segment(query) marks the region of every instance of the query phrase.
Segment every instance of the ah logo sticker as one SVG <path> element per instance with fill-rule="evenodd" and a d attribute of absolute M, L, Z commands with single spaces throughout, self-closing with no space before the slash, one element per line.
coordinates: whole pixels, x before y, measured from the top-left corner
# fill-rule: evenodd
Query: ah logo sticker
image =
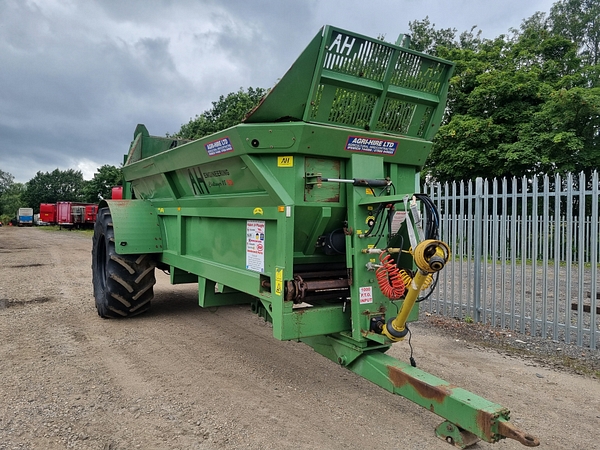
<path fill-rule="evenodd" d="M 278 156 L 277 159 L 277 166 L 280 167 L 293 167 L 293 156 Z"/>

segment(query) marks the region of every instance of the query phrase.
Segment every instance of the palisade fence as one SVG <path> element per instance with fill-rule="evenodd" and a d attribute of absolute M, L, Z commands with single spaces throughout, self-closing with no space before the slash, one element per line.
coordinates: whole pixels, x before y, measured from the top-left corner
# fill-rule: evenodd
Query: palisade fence
<path fill-rule="evenodd" d="M 438 282 L 431 296 L 421 306 L 430 312 L 474 321 L 593 349 L 600 348 L 599 221 L 599 180 L 597 171 L 588 176 L 584 174 L 549 177 L 493 180 L 478 178 L 474 181 L 447 184 L 431 183 L 425 184 L 425 192 L 432 198 L 440 213 L 440 238 L 449 244 L 452 251 L 451 261 L 439 276 Z"/>

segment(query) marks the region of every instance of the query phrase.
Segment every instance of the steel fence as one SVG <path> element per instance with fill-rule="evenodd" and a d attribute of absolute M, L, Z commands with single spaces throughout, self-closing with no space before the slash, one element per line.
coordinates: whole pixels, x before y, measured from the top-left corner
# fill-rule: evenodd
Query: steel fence
<path fill-rule="evenodd" d="M 422 305 L 424 309 L 441 314 L 474 321 L 594 349 L 600 345 L 600 290 L 598 285 L 599 263 L 599 184 L 597 171 L 587 176 L 583 174 L 561 176 L 486 180 L 479 177 L 474 181 L 447 184 L 427 183 L 424 190 L 434 201 L 440 213 L 441 239 L 450 245 L 453 255 L 446 269 L 440 273 L 434 292 Z"/>

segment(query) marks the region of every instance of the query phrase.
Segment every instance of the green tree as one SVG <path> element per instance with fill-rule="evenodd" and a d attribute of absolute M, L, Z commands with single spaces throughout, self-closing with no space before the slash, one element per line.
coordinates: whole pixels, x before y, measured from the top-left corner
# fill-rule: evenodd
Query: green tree
<path fill-rule="evenodd" d="M 122 185 L 123 174 L 122 173 L 122 169 L 111 165 L 104 165 L 99 168 L 91 180 L 85 182 L 82 193 L 83 201 L 91 203 L 97 203 L 100 197 L 110 199 L 112 192 L 112 187 Z"/>
<path fill-rule="evenodd" d="M 411 43 L 410 47 L 414 50 L 436 56 L 439 48 L 443 47 L 448 48 L 456 48 L 458 45 L 456 41 L 456 36 L 457 30 L 454 28 L 440 29 L 436 29 L 434 23 L 433 25 L 427 15 L 424 20 L 416 20 L 409 23 L 409 28 L 411 39 Z"/>
<path fill-rule="evenodd" d="M 38 171 L 34 177 L 26 183 L 26 189 L 22 196 L 23 200 L 28 207 L 32 207 L 36 213 L 39 212 L 39 207 L 40 203 L 55 203 L 59 201 L 82 201 L 84 182 L 82 172 L 69 169 L 63 171 L 56 169 L 51 172 L 44 172 Z"/>
<path fill-rule="evenodd" d="M 600 87 L 592 88 L 575 87 L 570 89 L 562 89 L 554 91 L 533 118 L 522 131 L 521 141 L 532 147 L 532 151 L 545 156 L 545 160 L 540 160 L 540 172 L 546 173 L 561 172 L 578 172 L 583 171 L 589 173 L 593 170 L 600 168 L 600 105 Z"/>
<path fill-rule="evenodd" d="M 262 88 L 255 88 L 249 87 L 246 92 L 241 88 L 236 92 L 229 93 L 227 96 L 220 96 L 218 101 L 212 103 L 213 107 L 197 116 L 182 126 L 179 132 L 172 136 L 184 139 L 197 139 L 233 126 L 239 124 L 252 109 L 256 106 L 267 91 Z"/>
<path fill-rule="evenodd" d="M 448 28 L 439 30 L 435 28 L 435 24 L 432 24 L 427 15 L 424 20 L 416 20 L 409 23 L 409 28 L 411 39 L 411 49 L 426 53 L 435 56 L 439 56 L 438 52 L 443 49 L 447 50 L 452 49 L 473 50 L 477 50 L 481 44 L 486 41 L 481 37 L 482 30 L 478 30 L 476 25 L 472 26 L 470 30 L 462 32 L 457 39 L 457 29 L 453 28 Z"/>
<path fill-rule="evenodd" d="M 14 183 L 14 176 L 8 172 L 6 172 L 0 169 L 0 198 L 6 190 Z"/>
<path fill-rule="evenodd" d="M 12 183 L 3 190 L 0 196 L 0 222 L 7 224 L 11 219 L 15 217 L 18 209 L 24 206 L 22 195 L 25 190 L 24 184 L 20 183 Z"/>
<path fill-rule="evenodd" d="M 14 176 L 8 172 L 0 170 L 0 222 L 4 224 L 8 223 L 16 214 L 18 208 L 22 206 L 21 194 L 23 190 L 23 185 L 19 183 L 14 183 Z"/>
<path fill-rule="evenodd" d="M 439 56 L 455 61 L 456 69 L 451 81 L 446 119 L 434 141 L 434 147 L 424 170 L 441 182 L 478 177 L 503 177 L 585 170 L 589 171 L 598 167 L 598 107 L 600 92 L 596 89 L 590 89 L 590 74 L 596 73 L 578 53 L 578 43 L 562 35 L 554 33 L 543 13 L 538 13 L 523 22 L 520 30 L 513 30 L 512 37 L 502 36 L 493 40 L 484 40 L 467 48 L 456 45 L 436 48 Z"/>
<path fill-rule="evenodd" d="M 549 21 L 553 34 L 563 36 L 577 44 L 579 53 L 588 65 L 596 65 L 600 64 L 600 1 L 596 0 L 564 0 L 554 3 L 551 9 L 549 17 Z M 596 87 L 600 82 L 597 78 L 595 82 Z"/>

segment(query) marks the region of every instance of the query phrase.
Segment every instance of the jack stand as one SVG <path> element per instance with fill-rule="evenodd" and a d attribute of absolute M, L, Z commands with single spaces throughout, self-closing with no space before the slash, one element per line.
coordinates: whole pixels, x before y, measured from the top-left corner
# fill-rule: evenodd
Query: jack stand
<path fill-rule="evenodd" d="M 435 430 L 437 436 L 449 443 L 459 448 L 464 449 L 476 443 L 480 440 L 476 435 L 459 427 L 448 421 L 444 421 Z"/>

